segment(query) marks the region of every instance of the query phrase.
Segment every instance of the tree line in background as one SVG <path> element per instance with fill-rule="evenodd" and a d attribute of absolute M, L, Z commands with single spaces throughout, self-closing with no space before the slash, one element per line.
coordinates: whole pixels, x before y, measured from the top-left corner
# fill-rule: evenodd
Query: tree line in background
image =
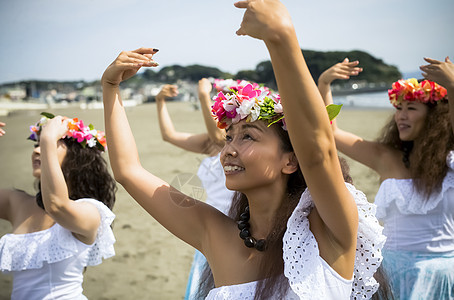
<path fill-rule="evenodd" d="M 151 69 L 147 69 L 122 84 L 123 87 L 138 87 L 149 82 L 174 83 L 180 80 L 196 82 L 200 79 L 205 77 L 243 79 L 264 84 L 273 89 L 277 89 L 271 62 L 269 60 L 259 63 L 254 70 L 243 70 L 235 74 L 226 73 L 217 68 L 199 65 L 180 66 L 180 65 L 165 66 L 158 71 Z M 389 84 L 401 78 L 402 76 L 397 67 L 385 64 L 381 59 L 376 58 L 365 52 L 357 50 L 349 51 L 331 51 L 327 52 L 308 50 L 302 50 L 308 64 L 309 69 L 315 81 L 317 81 L 322 72 L 336 63 L 341 62 L 344 58 L 348 57 L 350 61 L 359 60 L 363 71 L 360 75 L 342 83 L 348 85 L 350 81 L 364 81 L 368 83 L 384 83 Z M 61 90 L 64 86 L 79 89 L 89 86 L 95 86 L 101 83 L 98 81 L 91 82 L 75 81 L 69 82 L 47 81 L 31 80 L 0 85 L 4 87 L 20 84 L 30 85 L 31 82 L 37 90 L 44 90 L 50 87 Z"/>
<path fill-rule="evenodd" d="M 323 71 L 347 57 L 352 61 L 356 60 L 360 60 L 360 65 L 364 71 L 354 78 L 349 79 L 355 81 L 365 81 L 369 83 L 379 83 L 384 82 L 389 84 L 401 78 L 401 74 L 397 67 L 385 64 L 382 59 L 378 59 L 367 53 L 359 50 L 347 51 L 335 51 L 325 52 L 309 50 L 302 50 L 308 64 L 309 69 L 316 82 Z M 216 68 L 198 65 L 182 66 L 176 65 L 164 67 L 157 72 L 149 68 L 139 76 L 132 80 L 138 83 L 144 80 L 156 81 L 170 83 L 180 80 L 196 81 L 204 77 L 224 78 L 243 79 L 265 84 L 271 88 L 276 89 L 276 84 L 272 67 L 271 62 L 269 60 L 259 63 L 254 70 L 244 70 L 240 71 L 236 74 L 230 74 L 222 71 Z"/>

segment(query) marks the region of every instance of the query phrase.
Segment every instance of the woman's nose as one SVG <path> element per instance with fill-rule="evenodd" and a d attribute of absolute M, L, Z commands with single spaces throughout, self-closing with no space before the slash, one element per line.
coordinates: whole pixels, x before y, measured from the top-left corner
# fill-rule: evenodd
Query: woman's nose
<path fill-rule="evenodd" d="M 235 147 L 230 143 L 226 143 L 222 151 L 222 156 L 227 157 L 227 156 L 236 157 L 238 156 L 238 153 Z"/>

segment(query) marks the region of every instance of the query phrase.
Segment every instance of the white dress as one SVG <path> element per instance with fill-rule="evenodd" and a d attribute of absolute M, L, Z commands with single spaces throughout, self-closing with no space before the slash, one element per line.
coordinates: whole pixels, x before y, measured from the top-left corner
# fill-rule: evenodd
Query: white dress
<path fill-rule="evenodd" d="M 343 278 L 337 273 L 320 257 L 318 245 L 310 229 L 308 216 L 314 205 L 308 188 L 302 195 L 300 201 L 288 221 L 286 231 L 283 238 L 284 275 L 289 281 L 290 289 L 287 293 L 285 300 L 304 299 L 340 300 L 345 299 L 369 299 L 378 290 L 378 284 L 373 277 L 382 260 L 381 249 L 386 239 L 382 233 L 382 229 L 375 216 L 375 205 L 368 202 L 365 195 L 352 185 L 346 183 L 348 189 L 354 197 L 358 208 L 359 220 L 357 247 L 353 279 L 349 280 Z M 210 291 L 206 299 L 210 300 L 245 299 L 254 299 L 256 282 L 251 282 L 242 284 L 218 287 Z"/>
<path fill-rule="evenodd" d="M 41 231 L 23 234 L 6 234 L 0 240 L 0 268 L 2 272 L 13 274 L 13 287 L 11 299 L 25 300 L 44 299 L 87 299 L 82 293 L 83 272 L 85 267 L 100 264 L 105 259 L 115 255 L 113 244 L 115 240 L 112 230 L 110 226 L 115 216 L 109 208 L 99 201 L 93 199 L 85 198 L 75 201 L 88 202 L 97 207 L 101 217 L 101 221 L 95 242 L 90 245 L 85 244 L 75 238 L 71 232 L 56 223 L 51 228 Z"/>
<path fill-rule="evenodd" d="M 388 237 L 383 250 L 383 267 L 389 278 L 395 297 L 402 299 L 454 299 L 454 153 L 452 150 L 447 157 L 447 164 L 449 169 L 443 181 L 440 192 L 431 194 L 428 199 L 414 189 L 413 179 L 387 179 L 383 181 L 376 196 L 377 216 L 384 223 L 384 234 Z"/>

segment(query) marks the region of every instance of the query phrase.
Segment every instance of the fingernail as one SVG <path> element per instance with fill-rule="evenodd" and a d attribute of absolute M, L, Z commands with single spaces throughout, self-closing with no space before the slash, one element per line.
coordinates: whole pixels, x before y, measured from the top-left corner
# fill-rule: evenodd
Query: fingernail
<path fill-rule="evenodd" d="M 155 53 L 159 51 L 159 49 L 155 48 L 153 48 L 153 50 Z"/>

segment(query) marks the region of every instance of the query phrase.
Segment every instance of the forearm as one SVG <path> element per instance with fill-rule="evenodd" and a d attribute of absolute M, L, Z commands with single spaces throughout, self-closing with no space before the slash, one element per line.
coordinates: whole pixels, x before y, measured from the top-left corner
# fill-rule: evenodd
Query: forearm
<path fill-rule="evenodd" d="M 120 96 L 119 86 L 112 85 L 105 83 L 103 87 L 104 115 L 105 121 L 106 138 L 108 146 L 109 156 L 112 170 L 117 181 L 121 182 L 129 171 L 133 168 L 141 167 L 140 164 L 137 148 Z"/>
<path fill-rule="evenodd" d="M 157 113 L 160 130 L 162 138 L 165 141 L 175 144 L 176 135 L 176 131 L 170 116 L 168 112 L 166 104 L 164 100 L 157 100 Z"/>
<path fill-rule="evenodd" d="M 43 202 L 46 212 L 50 214 L 53 218 L 57 218 L 62 215 L 64 215 L 64 209 L 70 200 L 66 183 L 58 158 L 57 147 L 57 141 L 49 141 L 41 139 L 40 143 L 41 151 L 41 190 Z"/>
<path fill-rule="evenodd" d="M 211 108 L 211 100 L 208 95 L 204 94 L 199 94 L 199 98 L 201 105 L 202 112 L 206 128 L 207 128 L 207 132 L 209 137 L 214 143 L 221 144 L 224 142 L 224 137 L 223 130 L 219 129 L 212 115 Z"/>
<path fill-rule="evenodd" d="M 305 62 L 298 43 L 293 27 L 287 30 L 275 41 L 266 41 L 266 45 L 269 51 L 279 90 L 282 99 L 288 131 L 291 138 L 301 165 L 308 163 L 316 163 L 320 162 L 319 158 L 323 159 L 324 154 L 328 154 L 332 155 L 335 149 L 329 120 L 320 94 L 314 82 Z M 300 134 L 303 129 L 305 134 Z"/>

